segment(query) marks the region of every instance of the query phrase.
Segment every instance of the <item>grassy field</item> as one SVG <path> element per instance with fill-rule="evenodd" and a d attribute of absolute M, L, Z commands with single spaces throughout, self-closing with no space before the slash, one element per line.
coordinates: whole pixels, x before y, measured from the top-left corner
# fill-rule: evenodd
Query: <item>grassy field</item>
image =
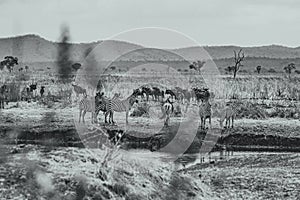
<path fill-rule="evenodd" d="M 73 91 L 70 99 L 66 94 L 73 87 L 59 82 L 56 72 L 41 70 L 35 73 L 29 72 L 8 74 L 2 73 L 0 79 L 17 86 L 21 91 L 25 85 L 38 82 L 38 90 L 41 85 L 46 85 L 46 97 L 40 98 L 38 94 L 30 102 L 11 100 L 4 110 L 0 110 L 1 156 L 0 163 L 0 196 L 6 198 L 33 199 L 38 196 L 48 199 L 75 199 L 81 197 L 88 199 L 174 199 L 294 199 L 299 196 L 299 155 L 295 153 L 236 153 L 225 160 L 217 160 L 212 164 L 199 164 L 199 159 L 185 170 L 180 170 L 183 164 L 167 163 L 160 160 L 166 154 L 153 153 L 140 144 L 129 146 L 128 151 L 120 149 L 117 157 L 106 166 L 101 165 L 107 152 L 105 150 L 83 148 L 80 137 L 86 133 L 78 132 L 74 122 L 78 122 L 78 100 Z M 237 104 L 237 117 L 234 129 L 222 130 L 222 144 L 246 147 L 256 146 L 257 149 L 267 147 L 278 148 L 299 145 L 300 111 L 300 91 L 298 86 L 300 82 L 298 75 L 293 75 L 291 79 L 281 74 L 251 75 L 240 73 L 235 81 L 228 75 L 222 75 L 209 89 L 215 93 L 215 98 L 211 100 L 213 113 L 212 128 L 220 130 L 219 124 L 220 110 L 226 102 L 233 99 Z M 145 102 L 141 102 L 130 112 L 129 126 L 125 127 L 125 113 L 115 113 L 116 126 L 108 126 L 103 123 L 104 117 L 102 113 L 98 114 L 99 124 L 91 124 L 90 112 L 86 116 L 87 131 L 93 131 L 98 128 L 127 130 L 135 133 L 137 137 L 146 138 L 161 132 L 172 139 L 178 129 L 178 125 L 184 120 L 183 111 L 186 105 L 177 104 L 182 114 L 170 117 L 170 128 L 164 128 L 160 110 L 160 102 L 146 102 L 152 111 L 141 116 L 131 116 Z M 182 83 L 171 76 L 174 74 L 159 73 L 160 76 L 149 75 L 141 78 L 139 74 L 128 76 L 119 76 L 120 70 L 113 75 L 103 77 L 104 91 L 109 98 L 116 92 L 121 92 L 121 98 L 125 98 L 140 85 L 147 83 L 154 83 L 162 89 L 171 89 Z M 182 72 L 188 83 L 182 88 L 200 87 L 205 86 L 202 78 L 190 72 Z M 196 137 L 194 144 L 199 148 L 202 137 Z M 194 100 L 188 109 L 196 110 L 197 106 Z M 132 153 L 132 146 L 138 147 L 137 153 Z"/>

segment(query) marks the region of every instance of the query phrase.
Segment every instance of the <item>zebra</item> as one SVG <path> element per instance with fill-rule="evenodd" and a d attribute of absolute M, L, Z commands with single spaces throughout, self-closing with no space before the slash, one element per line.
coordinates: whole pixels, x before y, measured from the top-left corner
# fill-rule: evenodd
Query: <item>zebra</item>
<path fill-rule="evenodd" d="M 164 125 L 164 126 L 168 127 L 169 125 L 170 117 L 171 115 L 174 111 L 174 107 L 172 103 L 171 101 L 170 103 L 169 97 L 163 104 L 161 108 L 162 112 L 163 112 L 163 116 L 159 119 L 161 119 L 165 118 Z"/>
<path fill-rule="evenodd" d="M 96 105 L 96 107 L 95 112 L 96 118 L 101 110 L 105 115 L 105 123 L 107 123 L 107 118 L 108 114 L 110 114 L 109 117 L 109 123 L 111 120 L 111 113 L 109 112 L 107 112 L 109 103 L 111 100 L 106 97 L 105 97 L 103 92 L 102 91 L 101 95 L 99 91 L 96 95 L 95 99 Z"/>
<path fill-rule="evenodd" d="M 133 103 L 138 103 L 138 100 L 136 99 L 136 95 L 130 95 L 127 99 L 123 100 L 121 100 L 118 98 L 113 99 L 109 100 L 107 107 L 108 106 L 105 116 L 105 119 L 109 113 L 110 115 L 110 122 L 114 124 L 113 116 L 114 112 L 126 112 L 126 124 L 128 124 L 128 115 L 129 111 L 132 107 L 135 104 Z"/>
<path fill-rule="evenodd" d="M 81 117 L 84 124 L 85 122 L 84 118 L 86 113 L 87 112 L 91 112 L 92 122 L 93 123 L 95 119 L 95 102 L 93 98 L 89 98 L 86 94 L 81 101 L 79 103 L 79 124 L 81 120 Z"/>
<path fill-rule="evenodd" d="M 101 93 L 101 94 L 98 92 L 93 100 L 93 98 L 88 98 L 88 96 L 86 94 L 84 97 L 79 103 L 79 112 L 80 110 L 79 117 L 79 124 L 82 117 L 83 122 L 84 124 L 84 117 L 87 111 L 92 113 L 92 122 L 98 123 L 97 122 L 97 117 L 100 111 L 101 111 L 104 113 L 106 113 L 109 99 L 108 100 L 105 96 L 104 98 L 104 93 Z M 105 114 L 105 123 L 107 123 L 107 119 L 106 121 L 107 116 Z"/>
<path fill-rule="evenodd" d="M 199 114 L 201 122 L 200 128 L 203 129 L 205 129 L 205 125 L 207 117 L 209 119 L 210 129 L 211 127 L 211 117 L 212 115 L 211 110 L 211 106 L 209 102 L 210 101 L 204 101 L 200 104 L 199 109 Z"/>
<path fill-rule="evenodd" d="M 223 123 L 225 119 L 225 128 L 230 128 L 230 125 L 231 125 L 231 128 L 235 127 L 234 126 L 234 118 L 236 117 L 236 113 L 233 108 L 232 106 L 229 106 L 228 103 L 222 113 L 221 117 L 219 121 L 220 123 L 220 127 L 223 128 Z M 231 120 L 231 124 L 230 124 L 230 120 Z"/>

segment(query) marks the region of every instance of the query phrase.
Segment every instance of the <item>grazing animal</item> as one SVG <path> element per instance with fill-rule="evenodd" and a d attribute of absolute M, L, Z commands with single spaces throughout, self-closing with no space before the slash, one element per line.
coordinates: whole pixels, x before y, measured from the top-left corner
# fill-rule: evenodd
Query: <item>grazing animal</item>
<path fill-rule="evenodd" d="M 77 85 L 72 84 L 73 88 L 77 98 L 78 98 L 80 94 L 85 95 L 87 94 L 86 89 L 83 88 Z"/>
<path fill-rule="evenodd" d="M 110 116 L 110 119 L 112 123 L 115 123 L 113 119 L 113 116 L 114 112 L 126 112 L 126 124 L 128 124 L 128 115 L 129 111 L 132 107 L 135 104 L 133 103 L 138 103 L 138 102 L 135 95 L 132 95 L 127 98 L 128 99 L 123 100 L 117 99 L 119 98 L 113 99 L 111 99 L 108 104 L 107 113 L 106 111 L 105 117 L 105 119 L 109 112 Z"/>
<path fill-rule="evenodd" d="M 36 94 L 37 93 L 33 94 L 35 90 L 36 92 L 37 87 L 37 83 L 29 85 L 30 93 L 32 97 L 36 95 Z"/>
<path fill-rule="evenodd" d="M 40 93 L 41 97 L 43 97 L 45 90 L 45 86 L 41 86 Z"/>
<path fill-rule="evenodd" d="M 199 104 L 200 99 L 203 103 L 203 101 L 208 101 L 210 96 L 210 94 L 208 90 L 208 88 L 198 89 L 200 88 L 192 88 L 193 91 L 195 95 L 197 101 Z"/>
<path fill-rule="evenodd" d="M 95 111 L 95 103 L 92 98 L 88 98 L 88 97 L 86 94 L 81 101 L 79 103 L 79 124 L 81 120 L 81 117 L 84 124 L 85 122 L 84 118 L 86 113 L 87 112 L 91 112 L 91 120 L 92 124 L 94 121 L 95 115 L 94 117 Z"/>
<path fill-rule="evenodd" d="M 146 101 L 149 101 L 149 96 L 152 96 L 153 99 L 153 93 L 151 89 L 147 87 L 142 87 L 142 91 L 144 95 L 145 93 L 146 97 Z"/>
<path fill-rule="evenodd" d="M 155 87 L 152 87 L 152 94 L 154 98 L 155 101 L 158 101 L 160 97 L 163 97 L 163 93 L 161 92 L 159 88 Z"/>
<path fill-rule="evenodd" d="M 175 93 L 171 90 L 167 89 L 165 92 L 165 96 L 167 94 L 171 96 L 171 98 L 176 99 L 176 97 Z"/>
<path fill-rule="evenodd" d="M 220 124 L 220 127 L 223 128 L 223 123 L 225 119 L 225 128 L 230 128 L 230 124 L 232 129 L 234 126 L 234 119 L 236 115 L 235 111 L 234 110 L 231 106 L 227 105 L 223 111 L 221 115 L 220 122 L 219 120 Z M 231 125 L 230 123 L 231 120 Z"/>
<path fill-rule="evenodd" d="M 137 96 L 135 97 L 141 96 L 139 97 L 144 98 L 144 93 L 141 88 L 140 88 L 133 90 L 133 95 Z"/>
<path fill-rule="evenodd" d="M 83 99 L 79 102 L 79 112 L 80 110 L 79 117 L 79 123 L 81 119 L 82 116 L 82 121 L 85 122 L 84 119 L 86 112 L 91 112 L 92 120 L 92 124 L 93 122 L 97 123 L 97 117 L 100 111 L 102 111 L 104 114 L 107 110 L 107 105 L 109 100 L 105 97 L 104 98 L 104 93 L 102 93 L 98 92 L 93 100 L 93 98 L 88 98 L 86 94 Z M 106 123 L 106 119 L 105 117 L 105 121 Z"/>
<path fill-rule="evenodd" d="M 7 86 L 8 85 L 2 85 L 0 88 L 0 109 L 4 109 L 4 103 L 6 99 L 7 91 L 8 93 Z"/>
<path fill-rule="evenodd" d="M 103 91 L 102 93 L 98 92 L 97 91 L 95 98 L 95 102 L 96 106 L 95 111 L 95 116 L 96 118 L 101 110 L 105 115 L 105 123 L 107 123 L 107 115 L 111 113 L 107 113 L 107 110 L 110 99 L 109 100 L 106 96 L 105 98 Z M 111 116 L 110 114 L 109 119 L 110 121 Z"/>
<path fill-rule="evenodd" d="M 22 95 L 21 100 L 29 101 L 29 100 L 31 96 L 30 88 L 28 87 L 24 87 L 23 92 L 22 90 Z"/>
<path fill-rule="evenodd" d="M 174 111 L 174 107 L 172 103 L 173 102 L 170 102 L 169 98 L 165 101 L 167 102 L 164 102 L 161 109 L 163 113 L 163 116 L 160 118 L 163 119 L 165 118 L 164 124 L 167 128 L 169 125 L 170 117 L 171 115 Z"/>
<path fill-rule="evenodd" d="M 205 129 L 206 119 L 209 119 L 210 129 L 211 127 L 211 117 L 212 113 L 211 110 L 211 106 L 209 102 L 207 101 L 203 101 L 201 105 L 200 103 L 199 110 L 199 114 L 201 122 L 201 126 L 200 124 L 201 129 Z"/>
<path fill-rule="evenodd" d="M 30 92 L 32 92 L 37 89 L 37 83 L 33 84 L 32 84 L 28 87 L 30 88 Z"/>

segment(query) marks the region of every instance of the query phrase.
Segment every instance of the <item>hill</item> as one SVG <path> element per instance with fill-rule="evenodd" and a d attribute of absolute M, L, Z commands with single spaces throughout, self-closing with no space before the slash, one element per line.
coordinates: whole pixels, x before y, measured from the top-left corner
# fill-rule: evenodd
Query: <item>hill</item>
<path fill-rule="evenodd" d="M 167 51 L 151 49 L 139 51 L 134 51 L 144 47 L 134 44 L 122 41 L 116 41 L 113 40 L 109 41 L 100 41 L 88 43 L 70 43 L 71 47 L 71 54 L 70 56 L 73 61 L 82 61 L 86 52 L 90 48 L 96 48 L 96 55 L 107 60 L 113 60 L 128 51 L 133 51 L 130 55 L 125 56 L 121 59 L 135 61 L 144 60 L 145 56 L 150 60 L 177 60 L 179 56 L 171 55 L 169 51 L 180 55 L 189 60 L 196 60 L 201 59 L 201 54 L 206 51 L 214 60 L 228 59 L 233 57 L 233 51 L 243 48 L 246 56 L 249 57 L 264 59 L 293 59 L 300 58 L 300 48 L 293 48 L 275 45 L 268 46 L 254 47 L 224 46 L 207 46 L 202 48 L 200 47 L 190 47 L 171 50 Z M 19 62 L 24 63 L 47 63 L 56 61 L 59 44 L 60 43 L 49 41 L 37 35 L 26 35 L 0 39 L 0 59 L 7 55 L 17 56 L 19 58 Z M 104 48 L 98 48 L 96 47 L 102 44 Z"/>

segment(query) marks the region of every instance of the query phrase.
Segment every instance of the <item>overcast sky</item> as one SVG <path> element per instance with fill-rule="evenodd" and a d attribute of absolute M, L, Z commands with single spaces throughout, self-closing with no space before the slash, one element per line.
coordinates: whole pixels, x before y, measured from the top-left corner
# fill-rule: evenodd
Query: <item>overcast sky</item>
<path fill-rule="evenodd" d="M 73 42 L 87 42 L 105 39 L 120 32 L 135 28 L 145 27 L 163 27 L 176 30 L 185 34 L 194 39 L 201 45 L 230 45 L 253 46 L 276 44 L 295 47 L 300 45 L 300 0 L 0 0 L 0 24 L 1 26 L 0 37 L 4 37 L 32 33 L 37 34 L 49 40 L 57 40 L 59 37 L 60 28 L 62 24 L 68 24 Z M 164 44 L 166 48 L 180 47 L 185 45 L 173 39 L 173 42 Z"/>

